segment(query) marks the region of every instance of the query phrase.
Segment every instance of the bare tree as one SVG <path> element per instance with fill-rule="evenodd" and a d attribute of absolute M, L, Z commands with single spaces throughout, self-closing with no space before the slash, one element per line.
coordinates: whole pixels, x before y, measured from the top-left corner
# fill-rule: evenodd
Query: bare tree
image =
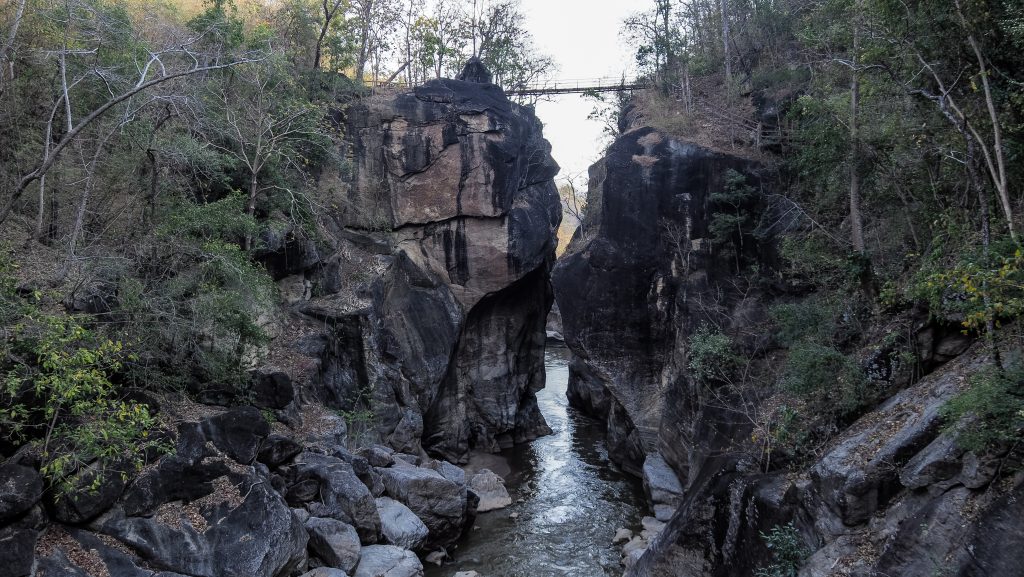
<path fill-rule="evenodd" d="M 67 82 L 62 74 L 62 93 L 56 102 L 64 104 L 67 125 L 61 138 L 51 146 L 48 141 L 35 168 L 19 178 L 10 197 L 0 210 L 0 223 L 4 222 L 30 184 L 44 177 L 67 147 L 87 128 L 114 108 L 155 86 L 189 76 L 233 67 L 243 63 L 259 61 L 266 57 L 263 53 L 245 55 L 225 62 L 200 64 L 208 58 L 195 49 L 195 45 L 203 36 L 199 35 L 181 42 L 177 45 L 157 51 L 149 51 L 147 62 L 139 67 L 134 83 L 119 92 L 113 92 L 108 71 L 98 68 L 90 69 L 85 75 L 97 77 L 111 90 L 110 96 L 103 102 L 89 111 L 75 123 L 70 114 L 71 91 L 76 82 Z M 52 130 L 53 116 L 48 127 Z"/>

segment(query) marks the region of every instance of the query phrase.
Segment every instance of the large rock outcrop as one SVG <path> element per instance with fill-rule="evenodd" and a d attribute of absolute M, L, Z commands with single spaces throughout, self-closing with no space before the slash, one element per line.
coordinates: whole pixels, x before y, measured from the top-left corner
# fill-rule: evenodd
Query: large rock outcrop
<path fill-rule="evenodd" d="M 835 422 L 826 444 L 804 462 L 766 461 L 753 426 L 775 384 L 770 378 L 741 384 L 699 379 L 690 364 L 691 339 L 705 323 L 729 337 L 733 351 L 751 360 L 748 369 L 769 375 L 785 361 L 786 350 L 774 337 L 767 307 L 780 302 L 798 302 L 807 291 L 777 272 L 774 235 L 793 231 L 800 223 L 788 221 L 785 200 L 770 204 L 758 190 L 755 163 L 667 138 L 649 127 L 625 131 L 591 170 L 587 214 L 552 278 L 567 344 L 573 352 L 569 392 L 571 403 L 606 420 L 611 457 L 643 478 L 656 515 L 667 522 L 659 533 L 632 539 L 622 552 L 627 577 L 732 577 L 762 574 L 790 574 L 792 560 L 780 561 L 766 534 L 782 535 L 802 577 L 898 575 L 991 576 L 1020 573 L 1022 548 L 1006 545 L 1024 533 L 1019 512 L 1024 476 L 1006 453 L 978 456 L 957 445 L 955 432 L 943 430 L 942 406 L 964 388 L 968 379 L 991 363 L 986 348 L 917 309 L 904 311 L 849 338 L 848 351 L 859 361 L 876 397 L 857 414 Z M 713 224 L 716 214 L 736 215 L 745 210 L 750 236 L 723 237 Z M 732 169 L 756 189 L 738 206 L 722 202 L 736 178 Z M 914 354 L 914 376 L 890 362 L 896 345 Z M 1013 462 L 1000 476 L 1000 463 Z"/>
<path fill-rule="evenodd" d="M 712 281 L 731 272 L 733 258 L 723 252 L 713 252 L 709 225 L 713 194 L 724 189 L 727 169 L 750 175 L 754 167 L 751 162 L 672 139 L 646 126 L 628 131 L 614 142 L 603 159 L 591 167 L 588 200 L 584 220 L 552 275 L 566 343 L 573 352 L 569 388 L 570 403 L 607 420 L 609 447 L 613 458 L 638 477 L 647 452 L 655 451 L 666 400 L 666 390 L 678 376 L 675 347 L 705 318 L 722 316 L 734 302 L 721 293 Z M 758 247 L 752 242 L 745 250 L 758 259 Z"/>
<path fill-rule="evenodd" d="M 513 103 L 492 83 L 436 79 L 408 93 L 370 98 L 348 109 L 344 169 L 321 176 L 321 188 L 334 208 L 329 225 L 334 252 L 306 270 L 313 296 L 293 305 L 308 317 L 320 320 L 321 335 L 298 340 L 295 347 L 315 368 L 305 380 L 308 392 L 334 408 L 372 413 L 362 432 L 407 454 L 425 450 L 452 461 L 464 460 L 470 449 L 494 451 L 548 432 L 533 395 L 544 385 L 543 361 L 544 325 L 552 300 L 548 279 L 560 209 L 553 179 L 558 169 L 534 113 Z"/>

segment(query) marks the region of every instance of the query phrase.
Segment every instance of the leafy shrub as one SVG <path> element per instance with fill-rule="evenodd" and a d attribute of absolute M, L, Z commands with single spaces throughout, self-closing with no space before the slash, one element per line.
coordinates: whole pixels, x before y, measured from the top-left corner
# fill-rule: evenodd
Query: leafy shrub
<path fill-rule="evenodd" d="M 769 315 L 777 331 L 776 335 L 781 345 L 790 346 L 796 343 L 805 340 L 821 343 L 825 343 L 831 341 L 837 330 L 837 319 L 840 313 L 833 304 L 823 299 L 810 299 L 798 302 L 774 305 L 769 310 Z"/>
<path fill-rule="evenodd" d="M 1011 240 L 1005 241 L 993 243 L 987 256 L 978 247 L 972 247 L 959 254 L 957 258 L 951 259 L 940 251 L 932 254 L 922 268 L 911 291 L 914 297 L 927 301 L 933 314 L 949 318 L 959 318 L 966 330 L 983 330 L 990 321 L 995 323 L 1024 314 L 1024 251 Z"/>
<path fill-rule="evenodd" d="M 867 399 L 867 389 L 865 375 L 858 363 L 833 347 L 805 341 L 794 345 L 790 350 L 781 382 L 784 390 L 804 398 L 811 404 L 837 415 L 849 413 L 860 407 Z"/>
<path fill-rule="evenodd" d="M 730 381 L 740 360 L 733 352 L 731 339 L 720 331 L 714 330 L 703 324 L 689 339 L 689 346 L 688 367 L 697 381 L 704 383 L 709 383 L 713 381 Z"/>
<path fill-rule="evenodd" d="M 268 341 L 258 316 L 274 302 L 275 288 L 267 272 L 253 262 L 236 241 L 260 230 L 255 220 L 244 213 L 244 199 L 238 194 L 219 201 L 201 205 L 185 203 L 174 208 L 163 226 L 156 231 L 151 256 L 144 259 L 139 270 L 123 275 L 119 282 L 117 318 L 133 343 L 146 352 L 146 356 L 128 365 L 131 378 L 151 386 L 179 387 L 193 381 L 229 389 L 240 389 L 247 382 L 244 361 L 253 350 Z"/>
<path fill-rule="evenodd" d="M 761 533 L 761 537 L 767 547 L 772 553 L 772 563 L 760 568 L 755 571 L 755 577 L 796 577 L 801 566 L 811 553 L 803 543 L 798 532 L 792 522 L 785 525 L 776 525 L 767 533 Z"/>
<path fill-rule="evenodd" d="M 0 425 L 13 442 L 31 441 L 37 444 L 41 460 L 41 472 L 58 491 L 69 490 L 71 476 L 90 463 L 97 463 L 100 474 L 93 477 L 97 485 L 109 468 L 116 468 L 122 476 L 142 466 L 145 453 L 158 445 L 154 431 L 158 424 L 145 405 L 125 399 L 119 386 L 111 380 L 129 356 L 121 342 L 105 338 L 89 330 L 76 318 L 47 312 L 17 295 L 10 277 L 11 264 L 0 262 L 0 312 L 3 334 L 2 347 L 4 354 L 0 362 L 3 378 L 0 394 Z"/>
<path fill-rule="evenodd" d="M 960 444 L 966 449 L 979 452 L 995 448 L 1001 444 L 1024 440 L 1024 369 L 1019 367 L 1003 372 L 993 369 L 984 370 L 968 377 L 969 388 L 949 402 L 942 410 L 949 429 L 957 431 Z"/>

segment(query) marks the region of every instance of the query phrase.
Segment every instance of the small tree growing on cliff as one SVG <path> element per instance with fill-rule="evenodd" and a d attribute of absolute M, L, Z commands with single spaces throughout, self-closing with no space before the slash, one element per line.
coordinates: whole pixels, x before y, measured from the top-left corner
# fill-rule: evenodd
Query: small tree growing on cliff
<path fill-rule="evenodd" d="M 724 173 L 724 185 L 721 191 L 713 192 L 709 198 L 714 207 L 709 228 L 714 244 L 731 249 L 734 253 L 737 274 L 740 270 L 742 253 L 744 249 L 744 237 L 749 235 L 753 217 L 748 207 L 756 195 L 756 189 L 748 183 L 746 176 L 731 168 Z"/>

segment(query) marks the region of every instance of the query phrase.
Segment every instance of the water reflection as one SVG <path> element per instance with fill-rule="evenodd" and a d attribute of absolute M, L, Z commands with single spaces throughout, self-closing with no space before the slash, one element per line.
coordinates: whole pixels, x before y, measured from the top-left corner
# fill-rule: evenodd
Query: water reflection
<path fill-rule="evenodd" d="M 546 355 L 547 385 L 538 395 L 539 405 L 554 434 L 503 453 L 512 470 L 505 481 L 514 501 L 524 500 L 505 510 L 480 515 L 473 530 L 452 552 L 456 561 L 441 568 L 428 568 L 427 577 L 448 577 L 459 571 L 476 570 L 484 577 L 588 577 L 621 575 L 618 551 L 610 545 L 617 527 L 637 525 L 643 513 L 640 482 L 620 471 L 609 461 L 601 424 L 567 407 L 568 353 L 564 346 L 549 346 Z"/>

